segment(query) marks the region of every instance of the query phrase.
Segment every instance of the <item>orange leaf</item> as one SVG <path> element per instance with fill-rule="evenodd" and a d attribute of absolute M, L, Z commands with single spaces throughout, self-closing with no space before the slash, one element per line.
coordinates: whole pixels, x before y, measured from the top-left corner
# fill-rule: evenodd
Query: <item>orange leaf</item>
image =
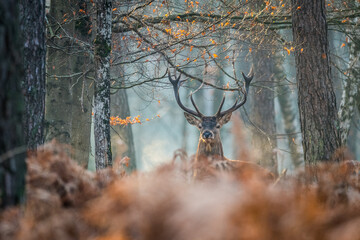
<path fill-rule="evenodd" d="M 217 54 L 213 54 L 213 57 L 216 58 L 219 56 Z"/>

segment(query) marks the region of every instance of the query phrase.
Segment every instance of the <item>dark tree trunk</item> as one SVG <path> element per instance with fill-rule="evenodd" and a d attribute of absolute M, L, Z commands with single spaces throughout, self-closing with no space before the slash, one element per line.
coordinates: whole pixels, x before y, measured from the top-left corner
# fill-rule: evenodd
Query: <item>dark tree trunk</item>
<path fill-rule="evenodd" d="M 297 72 L 298 94 L 298 102 L 300 117 L 301 128 L 303 139 L 304 158 L 307 164 L 312 164 L 318 161 L 327 161 L 331 160 L 335 151 L 339 148 L 340 144 L 339 134 L 337 129 L 338 121 L 337 117 L 336 100 L 330 76 L 329 52 L 328 48 L 327 31 L 327 26 L 325 12 L 325 0 L 320 0 L 316 1 L 310 0 L 292 0 L 292 8 L 293 40 L 295 44 L 295 56 Z"/>
<path fill-rule="evenodd" d="M 96 2 L 97 18 L 97 29 L 95 41 L 95 52 L 94 56 L 95 60 L 95 75 L 96 73 L 94 99 L 94 128 L 95 150 L 95 162 L 97 170 L 102 169 L 108 166 L 112 166 L 112 159 L 110 135 L 110 64 L 111 42 L 112 31 L 111 27 L 112 21 L 112 0 L 100 0 Z"/>
<path fill-rule="evenodd" d="M 24 141 L 24 137 L 22 125 L 22 118 L 24 107 L 23 95 L 21 91 L 21 84 L 23 72 L 22 67 L 20 32 L 20 25 L 18 19 L 18 1 L 10 0 L 2 0 L 0 3 L 0 14 L 1 18 L 0 23 L 0 90 L 0 180 L 0 202 L 1 208 L 19 203 L 22 197 L 24 186 L 25 162 L 24 163 L 25 154 Z"/>
<path fill-rule="evenodd" d="M 45 97 L 45 59 L 46 55 L 45 40 L 45 0 L 37 1 L 31 1 L 21 0 L 22 20 L 22 32 L 24 44 L 24 78 L 23 87 L 25 95 L 25 106 L 26 110 L 24 127 L 25 129 L 25 137 L 28 148 L 34 150 L 40 145 L 44 143 L 44 131 Z"/>

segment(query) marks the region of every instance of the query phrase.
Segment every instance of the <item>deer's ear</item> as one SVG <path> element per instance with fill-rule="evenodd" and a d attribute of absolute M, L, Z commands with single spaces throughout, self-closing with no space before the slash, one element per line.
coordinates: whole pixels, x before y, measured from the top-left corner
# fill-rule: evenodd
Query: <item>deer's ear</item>
<path fill-rule="evenodd" d="M 200 124 L 200 120 L 194 116 L 186 112 L 184 112 L 185 117 L 186 119 L 189 123 L 189 124 L 197 126 Z"/>
<path fill-rule="evenodd" d="M 219 119 L 219 124 L 222 125 L 223 125 L 229 122 L 231 118 L 232 114 L 232 112 L 225 114 L 224 116 Z"/>

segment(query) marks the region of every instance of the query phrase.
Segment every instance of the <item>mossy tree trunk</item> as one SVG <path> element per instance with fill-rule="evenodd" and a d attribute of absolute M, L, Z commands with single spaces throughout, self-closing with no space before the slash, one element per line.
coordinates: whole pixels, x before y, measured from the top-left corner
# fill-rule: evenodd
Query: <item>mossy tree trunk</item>
<path fill-rule="evenodd" d="M 320 0 L 316 1 L 310 0 L 292 0 L 292 11 L 293 39 L 295 46 L 295 56 L 297 72 L 298 96 L 298 103 L 303 141 L 304 156 L 306 164 L 313 164 L 319 161 L 327 161 L 332 160 L 335 152 L 340 146 L 340 139 L 338 131 L 338 120 L 337 115 L 336 100 L 330 75 L 329 53 L 327 35 L 327 26 L 325 12 L 325 0 Z"/>
<path fill-rule="evenodd" d="M 94 56 L 95 60 L 95 81 L 94 104 L 93 113 L 94 111 L 94 128 L 95 150 L 95 159 L 96 169 L 99 170 L 112 165 L 112 157 L 110 135 L 110 64 L 111 42 L 112 31 L 111 27 L 112 21 L 112 0 L 98 0 L 96 3 L 97 18 L 96 22 L 97 28 L 95 42 L 95 52 Z"/>
<path fill-rule="evenodd" d="M 24 129 L 25 127 L 25 140 L 29 149 L 35 150 L 38 146 L 44 143 L 44 125 L 45 103 L 45 59 L 46 55 L 45 38 L 45 0 L 37 1 L 30 1 L 22 0 L 20 6 L 21 4 L 22 17 L 21 15 L 22 25 L 22 31 L 24 50 L 23 56 L 24 58 L 24 76 L 23 87 L 25 95 L 25 107 L 26 109 Z"/>

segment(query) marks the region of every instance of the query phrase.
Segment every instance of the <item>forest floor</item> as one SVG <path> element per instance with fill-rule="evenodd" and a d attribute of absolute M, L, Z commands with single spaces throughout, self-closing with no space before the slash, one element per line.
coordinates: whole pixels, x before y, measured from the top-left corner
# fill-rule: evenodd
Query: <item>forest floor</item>
<path fill-rule="evenodd" d="M 0 214 L 0 239 L 12 240 L 43 239 L 47 240 L 86 239 L 108 240 L 123 239 L 154 239 L 158 240 L 181 239 L 239 239 L 254 240 L 265 239 L 269 240 L 324 239 L 334 239 L 351 240 L 360 239 L 360 190 L 359 165 L 355 162 L 346 162 L 341 164 L 321 165 L 301 171 L 293 176 L 284 176 L 276 181 L 269 181 L 250 174 L 226 173 L 213 173 L 195 181 L 189 181 L 189 177 L 180 164 L 174 162 L 147 173 L 134 173 L 128 176 L 124 170 L 122 161 L 117 161 L 113 169 L 106 169 L 96 173 L 85 170 L 72 161 L 61 146 L 45 145 L 43 149 L 27 160 L 28 168 L 26 194 L 26 203 L 22 206 L 8 209 Z"/>

